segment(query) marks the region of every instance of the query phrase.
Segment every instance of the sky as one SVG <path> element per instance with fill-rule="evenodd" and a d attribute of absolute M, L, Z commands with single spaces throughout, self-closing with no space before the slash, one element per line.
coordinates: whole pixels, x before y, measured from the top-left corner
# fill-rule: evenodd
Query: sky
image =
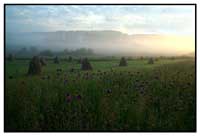
<path fill-rule="evenodd" d="M 75 5 L 51 5 L 45 6 L 37 5 L 35 6 L 31 5 L 27 6 L 27 5 L 22 6 L 7 5 L 6 8 L 6 32 L 12 33 L 25 32 L 39 32 L 60 31 L 93 30 L 112 30 L 119 31 L 123 33 L 132 34 L 152 34 L 175 35 L 195 35 L 195 11 L 194 6 L 183 5 L 175 6 L 176 5 L 170 6 L 158 6 L 125 5 L 124 6 L 120 5 L 115 6 L 109 5 L 81 5 L 83 6 Z"/>

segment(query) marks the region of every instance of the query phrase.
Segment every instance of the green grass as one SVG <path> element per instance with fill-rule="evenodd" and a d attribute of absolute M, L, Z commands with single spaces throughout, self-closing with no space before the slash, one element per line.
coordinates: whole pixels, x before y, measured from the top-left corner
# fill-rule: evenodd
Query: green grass
<path fill-rule="evenodd" d="M 90 61 L 93 67 L 92 71 L 84 72 L 80 70 L 80 65 L 75 62 L 70 63 L 63 61 L 59 64 L 55 64 L 49 61 L 47 66 L 43 67 L 43 71 L 41 75 L 37 76 L 26 76 L 29 62 L 24 60 L 16 60 L 12 62 L 6 62 L 6 68 L 5 109 L 5 130 L 8 131 L 196 131 L 196 115 L 195 68 L 195 64 L 193 60 L 185 59 L 170 60 L 169 59 L 156 61 L 153 65 L 147 64 L 147 60 L 134 60 L 128 61 L 128 67 L 118 67 L 119 60 L 107 61 Z M 56 68 L 62 68 L 63 72 L 59 75 L 56 74 Z M 66 94 L 72 95 L 72 100 L 68 103 Z M 72 68 L 78 69 L 72 73 L 68 71 Z M 48 75 L 51 79 L 42 79 Z M 77 99 L 77 95 L 81 95 L 81 99 Z M 108 90 L 112 91 L 109 94 Z M 9 79 L 11 75 L 13 78 Z"/>

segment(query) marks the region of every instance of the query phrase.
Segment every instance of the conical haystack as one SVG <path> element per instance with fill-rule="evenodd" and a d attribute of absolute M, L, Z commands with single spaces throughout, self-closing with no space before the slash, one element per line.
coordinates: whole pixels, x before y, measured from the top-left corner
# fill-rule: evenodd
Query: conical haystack
<path fill-rule="evenodd" d="M 40 62 L 42 66 L 46 66 L 46 62 L 44 58 L 42 57 L 40 57 Z"/>
<path fill-rule="evenodd" d="M 57 56 L 54 58 L 54 63 L 59 64 L 59 60 Z"/>
<path fill-rule="evenodd" d="M 13 55 L 11 54 L 10 53 L 7 59 L 9 61 L 13 61 L 14 59 Z"/>
<path fill-rule="evenodd" d="M 154 64 L 154 62 L 153 58 L 149 58 L 148 63 L 149 64 Z"/>
<path fill-rule="evenodd" d="M 72 62 L 72 57 L 70 56 L 69 55 L 68 62 Z"/>
<path fill-rule="evenodd" d="M 90 63 L 86 57 L 84 60 L 83 58 L 81 65 L 82 63 L 81 67 L 81 70 L 92 70 L 92 67 Z"/>
<path fill-rule="evenodd" d="M 35 56 L 34 56 L 30 62 L 28 71 L 28 75 L 36 75 L 41 73 L 42 72 L 42 68 L 39 57 Z"/>
<path fill-rule="evenodd" d="M 125 58 L 123 56 L 120 61 L 119 67 L 120 66 L 127 66 L 127 62 Z"/>

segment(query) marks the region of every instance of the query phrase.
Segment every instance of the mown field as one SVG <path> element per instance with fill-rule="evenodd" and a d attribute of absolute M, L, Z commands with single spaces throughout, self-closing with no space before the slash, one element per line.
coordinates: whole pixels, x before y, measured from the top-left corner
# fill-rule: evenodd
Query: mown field
<path fill-rule="evenodd" d="M 81 71 L 78 63 L 74 61 L 68 62 L 63 60 L 58 65 L 49 60 L 46 66 L 42 67 L 42 74 L 37 76 L 27 76 L 29 60 L 15 60 L 11 62 L 6 61 L 5 74 L 5 122 L 5 131 L 196 131 L 196 117 L 195 62 L 193 59 L 160 59 L 153 64 L 148 64 L 146 60 L 141 60 L 129 60 L 127 67 L 119 67 L 119 60 L 101 61 L 90 61 L 93 67 L 93 71 Z M 71 67 L 76 70 L 70 71 Z M 62 71 L 57 71 L 57 69 L 62 69 Z"/>

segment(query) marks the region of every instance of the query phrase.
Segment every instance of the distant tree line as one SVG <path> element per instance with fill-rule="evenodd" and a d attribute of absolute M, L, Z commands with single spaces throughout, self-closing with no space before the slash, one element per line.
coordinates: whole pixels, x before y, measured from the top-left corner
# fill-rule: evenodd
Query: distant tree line
<path fill-rule="evenodd" d="M 53 51 L 49 49 L 41 50 L 40 51 L 34 46 L 32 46 L 29 48 L 24 47 L 18 50 L 7 50 L 6 53 L 8 58 L 9 53 L 10 54 L 11 54 L 17 58 L 30 58 L 36 55 L 47 57 L 59 56 L 60 57 L 73 56 L 78 57 L 91 56 L 95 55 L 94 51 L 92 49 L 88 48 L 82 48 L 74 50 L 65 49 L 60 51 Z"/>

